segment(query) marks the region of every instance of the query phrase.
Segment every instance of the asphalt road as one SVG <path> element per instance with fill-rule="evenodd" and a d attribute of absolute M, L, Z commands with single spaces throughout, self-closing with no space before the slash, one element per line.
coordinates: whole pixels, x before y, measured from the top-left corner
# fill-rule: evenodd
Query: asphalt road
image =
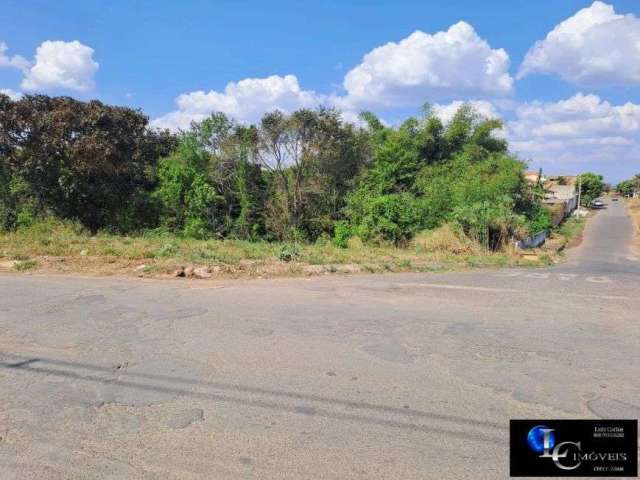
<path fill-rule="evenodd" d="M 622 204 L 612 204 L 589 223 L 582 246 L 569 254 L 566 264 L 548 269 L 475 271 L 466 273 L 335 276 L 301 279 L 214 282 L 68 278 L 16 275 L 0 275 L 0 477 L 4 479 L 191 479 L 253 479 L 504 478 L 508 475 L 508 420 L 514 418 L 640 418 L 640 314 L 640 263 L 628 249 L 633 229 Z"/>

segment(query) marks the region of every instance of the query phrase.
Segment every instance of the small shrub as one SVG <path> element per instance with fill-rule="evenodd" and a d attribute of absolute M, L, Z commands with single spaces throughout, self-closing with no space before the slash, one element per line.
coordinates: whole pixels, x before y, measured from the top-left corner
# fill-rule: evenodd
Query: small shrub
<path fill-rule="evenodd" d="M 36 261 L 32 260 L 21 260 L 23 261 L 19 261 L 14 264 L 13 268 L 18 271 L 26 271 L 34 268 L 37 267 L 38 263 Z"/>
<path fill-rule="evenodd" d="M 412 194 L 407 192 L 375 196 L 365 195 L 362 191 L 358 196 L 354 196 L 351 205 L 353 230 L 352 228 L 351 233 L 359 236 L 367 242 L 376 242 L 382 244 L 389 242 L 403 247 L 419 228 L 424 217 L 423 212 L 423 201 Z M 336 235 L 337 240 L 341 239 Z"/>
<path fill-rule="evenodd" d="M 298 246 L 294 244 L 286 244 L 282 246 L 282 247 L 278 255 L 279 260 L 285 262 L 290 262 L 295 260 L 299 258 L 300 251 Z"/>
<path fill-rule="evenodd" d="M 28 227 L 32 225 L 36 220 L 34 216 L 30 211 L 26 210 L 21 210 L 17 215 L 16 221 L 16 225 L 20 228 Z"/>
<path fill-rule="evenodd" d="M 343 221 L 337 221 L 334 226 L 334 243 L 337 247 L 342 248 L 347 248 L 348 244 L 348 241 L 351 236 L 351 230 L 347 222 Z"/>
<path fill-rule="evenodd" d="M 408 259 L 402 259 L 398 264 L 399 268 L 404 269 L 411 269 L 411 267 L 412 265 L 410 260 Z"/>
<path fill-rule="evenodd" d="M 204 240 L 208 238 L 210 234 L 207 224 L 203 219 L 197 218 L 191 218 L 187 220 L 184 229 L 184 235 L 189 238 Z"/>
<path fill-rule="evenodd" d="M 548 231 L 555 225 L 561 224 L 564 214 L 564 207 L 561 205 L 554 206 L 549 209 L 542 208 L 537 213 L 529 222 L 528 231 L 529 234 L 534 235 L 542 231 Z"/>
<path fill-rule="evenodd" d="M 155 252 L 155 257 L 165 257 L 173 255 L 178 252 L 178 248 L 175 244 L 171 243 L 167 243 L 163 245 L 162 246 L 162 247 Z"/>

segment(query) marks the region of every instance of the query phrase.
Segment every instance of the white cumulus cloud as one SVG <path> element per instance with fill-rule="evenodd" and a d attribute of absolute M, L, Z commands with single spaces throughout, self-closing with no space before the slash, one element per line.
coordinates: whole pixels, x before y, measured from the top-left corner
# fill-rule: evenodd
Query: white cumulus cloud
<path fill-rule="evenodd" d="M 417 31 L 399 42 L 391 42 L 374 49 L 365 55 L 361 63 L 346 74 L 343 85 L 347 93 L 346 100 L 357 106 L 411 106 L 420 105 L 425 101 L 445 97 L 490 96 L 502 96 L 512 94 L 513 80 L 509 73 L 510 59 L 505 49 L 494 49 L 476 33 L 472 26 L 464 22 L 453 24 L 448 30 L 433 34 Z"/>
<path fill-rule="evenodd" d="M 519 105 L 514 112 L 515 118 L 506 123 L 506 135 L 510 142 L 511 149 L 526 159 L 532 160 L 536 165 L 544 165 L 556 172 L 570 173 L 588 168 L 603 171 L 621 172 L 619 179 L 639 169 L 640 147 L 640 105 L 629 102 L 619 105 L 614 105 L 593 94 L 587 95 L 579 93 L 570 98 L 556 102 L 530 102 Z"/>
<path fill-rule="evenodd" d="M 19 55 L 15 55 L 11 56 L 7 55 L 8 47 L 6 43 L 0 41 L 0 67 L 17 68 L 15 69 L 23 70 L 27 69 L 30 63 L 23 57 Z"/>
<path fill-rule="evenodd" d="M 78 41 L 65 42 L 61 41 L 45 41 L 36 49 L 35 61 L 25 72 L 25 76 L 21 84 L 23 90 L 36 91 L 45 91 L 55 89 L 64 89 L 78 91 L 86 91 L 92 89 L 94 85 L 93 78 L 100 65 L 93 59 L 94 50 Z"/>
<path fill-rule="evenodd" d="M 169 113 L 153 121 L 154 126 L 174 130 L 187 128 L 192 120 L 199 121 L 214 112 L 222 112 L 241 122 L 257 122 L 264 113 L 277 109 L 287 113 L 303 108 L 313 108 L 324 102 L 324 97 L 311 90 L 305 90 L 300 87 L 298 80 L 294 75 L 279 76 L 275 75 L 264 78 L 250 78 L 228 83 L 223 91 L 196 91 L 179 95 L 176 100 L 177 110 Z"/>
<path fill-rule="evenodd" d="M 454 116 L 458 109 L 464 105 L 467 105 L 471 107 L 479 114 L 487 118 L 500 118 L 501 116 L 494 105 L 490 102 L 485 100 L 470 100 L 466 101 L 456 100 L 448 104 L 433 104 L 433 112 L 445 123 L 448 123 Z"/>
<path fill-rule="evenodd" d="M 640 105 L 629 102 L 621 105 L 613 105 L 592 94 L 588 95 L 579 93 L 570 98 L 557 102 L 531 102 L 520 105 L 516 110 L 516 120 L 510 123 L 511 130 L 519 137 L 552 138 L 586 138 L 614 136 L 634 136 L 640 134 Z"/>
<path fill-rule="evenodd" d="M 557 25 L 543 40 L 536 42 L 528 52 L 519 70 L 518 79 L 533 73 L 555 74 L 567 81 L 580 85 L 635 84 L 640 83 L 640 19 L 631 14 L 623 15 L 617 14 L 612 6 L 597 0 L 590 7 L 580 10 L 576 14 Z"/>
<path fill-rule="evenodd" d="M 342 111 L 344 120 L 359 124 L 357 115 L 362 110 L 372 108 L 418 107 L 427 101 L 467 98 L 505 97 L 512 93 L 514 80 L 509 73 L 510 56 L 502 49 L 493 49 L 464 21 L 451 26 L 448 30 L 431 34 L 417 31 L 397 43 L 391 42 L 374 49 L 365 55 L 362 61 L 345 75 L 343 83 L 344 92 L 325 94 L 303 89 L 294 75 L 250 78 L 227 84 L 223 91 L 196 91 L 180 95 L 176 100 L 177 109 L 154 120 L 154 126 L 175 130 L 188 127 L 191 121 L 203 119 L 212 112 L 220 111 L 242 122 L 256 122 L 265 112 L 277 109 L 288 112 L 301 108 L 312 108 L 320 105 L 333 106 Z"/>

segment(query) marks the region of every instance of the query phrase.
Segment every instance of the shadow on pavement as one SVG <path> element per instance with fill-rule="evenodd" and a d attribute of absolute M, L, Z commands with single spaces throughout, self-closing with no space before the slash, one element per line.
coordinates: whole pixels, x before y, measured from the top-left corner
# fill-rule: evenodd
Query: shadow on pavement
<path fill-rule="evenodd" d="M 470 440 L 503 444 L 507 441 L 506 427 L 492 422 L 464 418 L 456 416 L 388 406 L 273 389 L 240 385 L 222 382 L 212 382 L 154 374 L 129 372 L 101 366 L 40 357 L 28 358 L 0 351 L 0 356 L 10 361 L 0 361 L 0 369 L 47 375 L 120 387 L 161 392 L 177 396 L 183 396 L 244 406 L 256 407 L 297 414 L 316 416 L 337 420 L 371 424 L 433 434 L 443 434 Z M 419 421 L 437 421 L 452 424 L 450 429 L 417 422 Z M 323 406 L 319 408 L 312 404 L 287 404 L 286 401 L 312 402 Z M 330 410 L 330 408 L 356 409 L 359 413 Z M 202 392 L 187 388 L 191 387 L 215 390 Z M 399 419 L 386 418 L 382 415 L 392 416 Z"/>

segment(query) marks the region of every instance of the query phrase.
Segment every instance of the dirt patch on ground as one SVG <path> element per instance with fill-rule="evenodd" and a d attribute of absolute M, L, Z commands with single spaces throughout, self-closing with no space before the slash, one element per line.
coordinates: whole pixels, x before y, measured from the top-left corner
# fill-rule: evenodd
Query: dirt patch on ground
<path fill-rule="evenodd" d="M 578 247 L 582 243 L 584 236 L 584 230 L 580 230 L 582 231 L 577 232 L 574 236 L 566 241 L 564 248 L 573 248 Z"/>
<path fill-rule="evenodd" d="M 459 270 L 475 266 L 462 261 L 449 262 L 427 261 L 384 262 L 382 258 L 378 263 L 372 262 L 360 264 L 324 264 L 320 265 L 297 262 L 262 261 L 248 260 L 234 264 L 210 265 L 182 263 L 178 261 L 169 261 L 165 260 L 161 262 L 128 260 L 116 258 L 92 257 L 67 257 L 33 256 L 28 259 L 29 269 L 20 268 L 24 261 L 8 261 L 0 262 L 0 271 L 5 273 L 21 271 L 26 274 L 52 274 L 94 276 L 98 277 L 115 276 L 151 278 L 229 279 L 252 278 L 304 277 L 320 275 L 398 272 L 417 272 Z"/>

